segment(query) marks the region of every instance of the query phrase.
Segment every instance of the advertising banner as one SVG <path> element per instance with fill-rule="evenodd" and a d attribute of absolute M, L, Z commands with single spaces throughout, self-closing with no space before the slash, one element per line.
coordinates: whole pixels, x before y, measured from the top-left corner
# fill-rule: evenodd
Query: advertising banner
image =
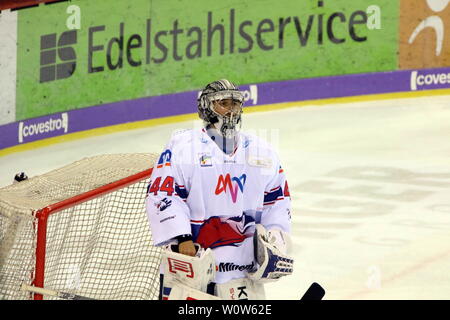
<path fill-rule="evenodd" d="M 450 32 L 450 0 L 400 0 L 399 45 L 399 69 L 428 68 L 450 66 Z"/>
<path fill-rule="evenodd" d="M 204 0 L 153 1 L 145 0 L 124 1 L 116 0 L 100 1 L 74 0 L 19 11 L 17 61 L 17 121 L 80 108 L 199 89 L 212 80 L 227 78 L 239 84 L 258 83 L 336 75 L 395 70 L 397 66 L 398 2 L 389 0 L 361 0 L 345 1 L 317 0 L 298 1 L 294 0 L 270 1 L 252 0 L 240 2 L 230 1 L 217 2 Z"/>

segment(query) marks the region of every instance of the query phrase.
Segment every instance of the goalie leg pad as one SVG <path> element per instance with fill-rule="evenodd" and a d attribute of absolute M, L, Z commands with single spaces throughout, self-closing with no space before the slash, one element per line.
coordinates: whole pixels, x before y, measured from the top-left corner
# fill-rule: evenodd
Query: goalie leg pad
<path fill-rule="evenodd" d="M 223 300 L 217 297 L 206 293 L 189 287 L 181 284 L 176 283 L 171 289 L 170 294 L 168 297 L 168 300 Z"/>

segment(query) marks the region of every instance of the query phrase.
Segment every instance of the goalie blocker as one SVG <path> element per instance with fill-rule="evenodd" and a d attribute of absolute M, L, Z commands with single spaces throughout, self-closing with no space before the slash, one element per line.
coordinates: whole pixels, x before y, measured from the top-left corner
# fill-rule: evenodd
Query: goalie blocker
<path fill-rule="evenodd" d="M 264 300 L 265 296 L 263 284 L 267 282 L 275 281 L 284 276 L 292 274 L 293 268 L 293 259 L 286 254 L 290 246 L 289 235 L 279 230 L 266 230 L 262 225 L 258 224 L 254 235 L 255 251 L 255 258 L 259 267 L 253 272 L 248 273 L 248 278 L 235 279 L 226 283 L 220 284 L 214 283 L 216 268 L 213 251 L 209 249 L 203 249 L 196 243 L 196 255 L 192 257 L 174 251 L 177 246 L 167 245 L 162 256 L 162 266 L 165 274 L 161 278 L 161 299 L 166 300 L 215 300 L 219 299 L 228 300 Z"/>
<path fill-rule="evenodd" d="M 174 299 L 181 300 L 186 300 L 180 298 L 183 294 L 192 299 L 196 300 L 193 295 L 198 296 L 207 292 L 208 284 L 214 279 L 216 270 L 214 257 L 211 249 L 203 249 L 197 244 L 195 244 L 197 252 L 193 257 L 175 252 L 177 245 L 170 244 L 166 246 L 162 256 L 162 267 L 165 275 L 161 277 L 161 296 L 162 300 Z"/>

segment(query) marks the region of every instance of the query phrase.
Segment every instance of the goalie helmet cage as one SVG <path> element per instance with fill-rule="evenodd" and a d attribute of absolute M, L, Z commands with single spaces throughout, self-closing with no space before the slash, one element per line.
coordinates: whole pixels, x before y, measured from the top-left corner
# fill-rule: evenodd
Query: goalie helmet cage
<path fill-rule="evenodd" d="M 47 173 L 0 189 L 0 299 L 43 299 L 42 295 L 20 290 L 22 283 L 99 299 L 117 300 L 134 299 L 157 299 L 159 291 L 159 269 L 161 250 L 153 246 L 145 208 L 145 199 L 148 182 L 157 155 L 151 154 L 114 154 L 86 158 Z M 57 299 L 46 295 L 45 299 Z"/>

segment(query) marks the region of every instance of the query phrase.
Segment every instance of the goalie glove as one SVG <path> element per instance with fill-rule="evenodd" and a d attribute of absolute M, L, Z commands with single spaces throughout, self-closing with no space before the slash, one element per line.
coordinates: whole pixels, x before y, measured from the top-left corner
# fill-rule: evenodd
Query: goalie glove
<path fill-rule="evenodd" d="M 254 236 L 254 243 L 255 257 L 259 266 L 259 268 L 254 272 L 248 273 L 248 277 L 254 281 L 265 282 L 270 282 L 275 281 L 284 276 L 291 275 L 293 271 L 293 258 L 289 256 L 285 253 L 288 248 L 289 235 L 280 230 L 271 230 L 267 231 L 261 224 L 257 224 Z"/>

